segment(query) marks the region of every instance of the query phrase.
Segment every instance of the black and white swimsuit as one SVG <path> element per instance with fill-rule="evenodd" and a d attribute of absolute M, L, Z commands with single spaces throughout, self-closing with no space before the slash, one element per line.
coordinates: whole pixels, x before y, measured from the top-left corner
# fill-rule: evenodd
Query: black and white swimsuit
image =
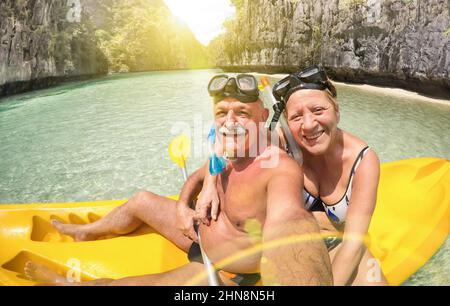
<path fill-rule="evenodd" d="M 361 151 L 356 160 L 352 168 L 351 173 L 345 194 L 343 196 L 340 201 L 335 204 L 328 204 L 321 200 L 319 196 L 315 197 L 309 192 L 305 189 L 303 193 L 306 207 L 309 211 L 324 211 L 329 219 L 331 221 L 336 224 L 341 224 L 345 223 L 352 192 L 353 182 L 354 177 L 359 166 L 365 156 L 370 149 L 370 147 L 366 147 Z"/>

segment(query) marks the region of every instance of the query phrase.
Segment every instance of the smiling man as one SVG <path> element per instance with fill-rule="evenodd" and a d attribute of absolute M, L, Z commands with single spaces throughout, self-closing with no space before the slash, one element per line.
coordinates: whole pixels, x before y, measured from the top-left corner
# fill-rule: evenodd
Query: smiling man
<path fill-rule="evenodd" d="M 135 277 L 118 280 L 100 280 L 74 285 L 181 285 L 190 284 L 207 285 L 206 277 L 192 281 L 205 270 L 196 233 L 201 235 L 203 250 L 220 271 L 220 277 L 223 284 L 254 285 L 261 281 L 266 285 L 331 285 L 332 281 L 330 262 L 325 245 L 319 235 L 319 229 L 312 215 L 305 211 L 299 190 L 303 190 L 302 171 L 298 164 L 276 145 L 259 146 L 258 143 L 269 113 L 259 98 L 259 92 L 256 79 L 249 75 L 228 76 L 220 75 L 212 79 L 208 87 L 210 94 L 214 99 L 214 112 L 220 140 L 229 159 L 229 166 L 218 178 L 217 183 L 220 205 L 217 219 L 208 226 L 194 227 L 195 213 L 189 206 L 200 192 L 208 164 L 197 171 L 184 186 L 178 202 L 143 191 L 101 220 L 87 225 L 68 225 L 55 222 L 55 227 L 61 232 L 72 236 L 79 240 L 94 240 L 110 234 L 122 235 L 130 233 L 144 223 L 150 226 L 186 252 L 190 260 L 189 264 L 175 270 L 160 274 Z M 25 273 L 31 278 L 46 284 L 71 285 L 64 278 L 44 267 L 28 262 Z M 267 167 L 262 165 L 276 155 L 277 167 Z"/>

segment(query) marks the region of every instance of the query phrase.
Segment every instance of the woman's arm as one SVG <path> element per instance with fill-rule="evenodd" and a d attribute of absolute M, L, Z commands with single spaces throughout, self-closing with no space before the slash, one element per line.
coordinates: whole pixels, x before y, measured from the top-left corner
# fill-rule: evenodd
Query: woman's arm
<path fill-rule="evenodd" d="M 366 155 L 360 165 L 353 181 L 353 187 L 345 227 L 343 242 L 335 256 L 332 265 L 334 280 L 334 284 L 338 286 L 349 285 L 356 274 L 362 258 L 366 250 L 364 239 L 367 233 L 375 207 L 377 198 L 377 193 L 380 175 L 380 162 L 375 152 L 371 150 Z"/>
<path fill-rule="evenodd" d="M 177 204 L 177 227 L 185 236 L 194 241 L 198 241 L 198 237 L 194 229 L 195 211 L 190 207 L 193 202 L 200 192 L 205 174 L 206 165 L 195 172 L 190 176 L 183 186 Z"/>
<path fill-rule="evenodd" d="M 190 206 L 192 202 L 196 199 L 202 189 L 203 184 L 206 171 L 208 164 L 199 169 L 191 175 L 188 179 L 184 184 L 180 193 L 178 203 L 186 206 Z"/>
<path fill-rule="evenodd" d="M 200 221 L 204 224 L 210 226 L 210 218 L 217 222 L 220 204 L 217 188 L 217 182 L 218 176 L 211 175 L 209 171 L 205 171 L 205 175 L 204 179 L 203 188 L 197 201 L 196 208 L 196 214 L 195 218 Z"/>

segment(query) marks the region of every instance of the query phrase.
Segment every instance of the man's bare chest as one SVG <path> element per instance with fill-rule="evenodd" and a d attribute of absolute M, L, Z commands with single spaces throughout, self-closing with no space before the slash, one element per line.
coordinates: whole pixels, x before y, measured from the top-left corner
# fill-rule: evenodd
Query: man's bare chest
<path fill-rule="evenodd" d="M 239 177 L 231 176 L 220 178 L 218 187 L 221 204 L 221 212 L 225 214 L 227 219 L 239 230 L 246 232 L 248 231 L 249 226 L 254 227 L 253 225 L 257 223 L 262 225 L 264 221 L 266 212 L 267 198 L 266 186 L 262 180 L 254 177 L 252 178 L 244 176 Z"/>

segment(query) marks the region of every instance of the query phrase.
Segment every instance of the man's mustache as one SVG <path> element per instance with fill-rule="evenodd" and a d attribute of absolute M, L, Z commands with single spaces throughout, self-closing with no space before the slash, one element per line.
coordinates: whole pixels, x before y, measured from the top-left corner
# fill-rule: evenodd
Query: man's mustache
<path fill-rule="evenodd" d="M 223 135 L 232 136 L 242 136 L 246 134 L 246 130 L 243 126 L 239 124 L 236 124 L 232 126 L 223 126 L 219 129 L 219 133 Z"/>

